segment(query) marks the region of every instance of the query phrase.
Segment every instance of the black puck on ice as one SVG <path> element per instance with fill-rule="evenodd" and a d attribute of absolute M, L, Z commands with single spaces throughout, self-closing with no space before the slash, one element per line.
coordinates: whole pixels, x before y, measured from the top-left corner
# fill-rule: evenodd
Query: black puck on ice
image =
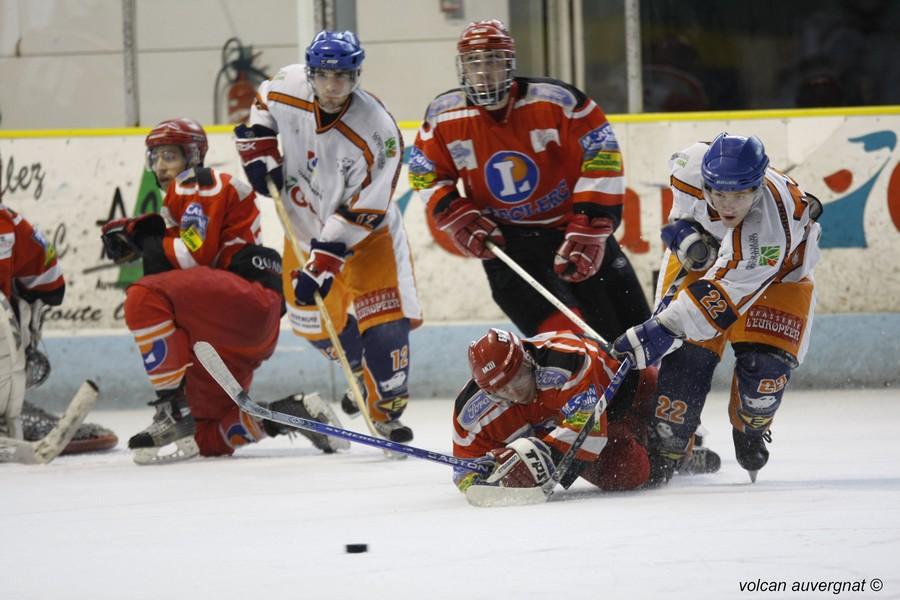
<path fill-rule="evenodd" d="M 363 553 L 367 552 L 368 548 L 367 544 L 348 544 L 344 547 L 346 548 L 346 553 Z"/>

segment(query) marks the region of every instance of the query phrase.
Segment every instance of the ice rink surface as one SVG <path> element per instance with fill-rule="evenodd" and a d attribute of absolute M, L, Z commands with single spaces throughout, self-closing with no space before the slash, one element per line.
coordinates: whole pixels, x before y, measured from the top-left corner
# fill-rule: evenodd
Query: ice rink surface
<path fill-rule="evenodd" d="M 414 458 L 388 462 L 378 450 L 357 445 L 341 455 L 323 456 L 304 439 L 275 438 L 245 449 L 232 458 L 206 459 L 158 467 L 136 467 L 124 447 L 125 440 L 148 423 L 152 411 L 96 412 L 87 419 L 115 429 L 121 445 L 109 453 L 59 458 L 49 466 L 0 465 L 0 598 L 5 600 L 46 599 L 367 599 L 481 599 L 796 598 L 900 598 L 900 422 L 897 417 L 897 391 L 789 392 L 775 423 L 770 461 L 754 486 L 734 459 L 724 394 L 712 396 L 703 415 L 709 444 L 724 457 L 718 474 L 676 478 L 666 489 L 606 495 L 577 484 L 544 505 L 513 508 L 471 508 L 450 481 L 450 468 Z M 417 447 L 450 452 L 450 400 L 411 402 L 406 420 L 415 430 Z M 865 591 L 790 592 L 793 584 L 864 581 Z M 786 592 L 751 592 L 760 583 L 784 583 Z M 368 553 L 345 554 L 349 543 L 368 543 Z"/>

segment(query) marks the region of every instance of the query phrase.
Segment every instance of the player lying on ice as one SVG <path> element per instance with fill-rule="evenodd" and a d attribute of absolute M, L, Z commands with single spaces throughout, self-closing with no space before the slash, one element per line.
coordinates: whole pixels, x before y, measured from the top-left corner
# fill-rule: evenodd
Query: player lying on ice
<path fill-rule="evenodd" d="M 721 134 L 711 143 L 697 143 L 673 155 L 670 165 L 674 201 L 668 223 L 661 232 L 668 249 L 663 259 L 659 290 L 671 290 L 684 273 L 688 273 L 670 304 L 656 316 L 626 332 L 613 343 L 618 356 L 628 355 L 639 370 L 661 361 L 654 409 L 648 436 L 652 485 L 665 483 L 688 450 L 709 390 L 713 375 L 726 343 L 731 342 L 736 358 L 729 410 L 737 461 L 755 482 L 756 474 L 767 462 L 769 431 L 793 369 L 800 365 L 807 351 L 815 301 L 812 274 L 819 257 L 820 226 L 816 222 L 822 207 L 817 199 L 803 192 L 791 178 L 768 166 L 770 162 L 759 138 Z"/>
<path fill-rule="evenodd" d="M 203 128 L 190 118 L 163 121 L 152 130 L 146 140 L 148 165 L 166 193 L 161 213 L 112 221 L 103 226 L 102 237 L 107 256 L 119 263 L 142 259 L 144 276 L 128 288 L 124 308 L 126 322 L 137 343 L 146 370 L 158 398 L 149 403 L 157 409 L 150 426 L 128 440 L 138 465 L 183 460 L 197 456 L 231 455 L 236 447 L 295 430 L 268 421 L 261 422 L 243 412 L 196 361 L 191 348 L 196 340 L 211 342 L 245 389 L 250 387 L 254 370 L 274 352 L 284 309 L 281 279 L 281 258 L 276 251 L 260 245 L 259 213 L 251 186 L 202 164 L 209 145 Z M 304 418 L 336 423 L 334 414 L 316 394 L 298 394 L 272 403 L 272 408 Z M 327 453 L 349 446 L 347 442 L 301 430 L 320 449 Z"/>
<path fill-rule="evenodd" d="M 507 487 L 531 487 L 545 483 L 593 410 L 619 366 L 618 362 L 604 352 L 592 340 L 567 331 L 546 333 L 523 339 L 508 331 L 492 329 L 469 347 L 469 361 L 472 378 L 456 399 L 454 410 L 453 454 L 459 458 L 480 459 L 495 469 L 487 478 L 461 467 L 454 470 L 454 481 L 463 492 L 473 484 L 497 484 Z M 648 480 L 650 465 L 642 439 L 644 428 L 640 407 L 654 395 L 656 373 L 654 369 L 631 372 L 576 454 L 576 461 L 560 483 L 568 488 L 579 476 L 604 490 L 631 490 L 641 487 Z M 679 467 L 682 472 L 713 472 L 719 468 L 718 455 L 705 448 L 697 448 Z"/>

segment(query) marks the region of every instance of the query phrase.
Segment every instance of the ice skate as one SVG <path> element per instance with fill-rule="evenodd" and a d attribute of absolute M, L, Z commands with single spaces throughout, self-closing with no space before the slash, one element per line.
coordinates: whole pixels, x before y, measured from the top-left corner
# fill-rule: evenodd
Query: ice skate
<path fill-rule="evenodd" d="M 352 398 L 350 390 L 348 389 L 343 396 L 340 401 L 341 408 L 344 413 L 352 418 L 356 417 L 360 414 L 360 410 L 357 404 Z"/>
<path fill-rule="evenodd" d="M 721 458 L 717 453 L 706 447 L 694 447 L 691 452 L 678 462 L 676 469 L 679 474 L 693 475 L 696 474 L 708 474 L 717 472 L 721 466 Z"/>
<path fill-rule="evenodd" d="M 199 455 L 199 448 L 194 438 L 196 424 L 188 406 L 183 387 L 179 389 L 160 393 L 157 399 L 148 404 L 157 408 L 152 423 L 145 429 L 129 439 L 128 446 L 133 452 L 133 461 L 140 465 L 159 464 L 187 460 Z M 167 448 L 174 445 L 174 449 Z"/>
<path fill-rule="evenodd" d="M 118 442 L 118 438 L 114 432 L 100 425 L 89 423 L 82 423 L 78 428 L 72 439 L 60 454 L 64 455 L 107 450 L 115 447 Z M 60 418 L 25 400 L 21 417 L 23 432 L 23 436 L 26 441 L 36 442 L 47 436 L 59 422 Z"/>
<path fill-rule="evenodd" d="M 328 404 L 322 400 L 316 392 L 307 394 L 300 393 L 263 405 L 272 410 L 338 427 L 342 427 L 340 420 Z M 288 435 L 299 433 L 309 439 L 315 447 L 328 454 L 341 450 L 349 449 L 350 445 L 347 440 L 328 436 L 311 431 L 291 427 L 271 421 L 263 421 L 263 427 L 269 436 Z"/>
<path fill-rule="evenodd" d="M 759 470 L 765 466 L 769 457 L 769 453 L 765 443 L 771 442 L 771 432 L 767 430 L 763 433 L 759 435 L 752 435 L 733 429 L 733 436 L 736 458 L 741 467 L 748 471 L 751 482 L 755 483 L 757 476 Z"/>
<path fill-rule="evenodd" d="M 403 425 L 398 418 L 383 422 L 373 421 L 373 424 L 377 432 L 385 438 L 398 443 L 407 443 L 413 440 L 413 431 L 407 426 Z"/>

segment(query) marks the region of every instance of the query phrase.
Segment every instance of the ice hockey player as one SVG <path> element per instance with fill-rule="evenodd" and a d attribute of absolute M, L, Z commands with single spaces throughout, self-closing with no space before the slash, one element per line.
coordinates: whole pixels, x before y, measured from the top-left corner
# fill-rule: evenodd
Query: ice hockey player
<path fill-rule="evenodd" d="M 113 221 L 103 226 L 102 237 L 107 256 L 120 263 L 142 258 L 144 276 L 128 288 L 124 308 L 126 324 L 133 334 L 157 398 L 150 403 L 157 409 L 150 426 L 128 440 L 136 463 L 149 464 L 182 460 L 197 456 L 231 455 L 235 448 L 289 430 L 272 422 L 259 422 L 239 409 L 193 357 L 191 342 L 204 339 L 214 346 L 244 388 L 249 388 L 254 370 L 274 352 L 284 307 L 281 291 L 281 259 L 276 251 L 259 245 L 259 213 L 252 188 L 239 180 L 202 165 L 209 145 L 203 128 L 191 119 L 164 120 L 146 136 L 148 166 L 166 193 L 161 212 Z M 273 409 L 327 422 L 334 417 L 317 395 L 298 394 L 273 403 Z M 347 443 L 303 431 L 321 451 L 331 452 Z"/>
<path fill-rule="evenodd" d="M 36 387 L 43 383 L 50 372 L 50 363 L 39 347 L 41 337 L 44 306 L 56 306 L 62 303 L 65 292 L 65 282 L 53 245 L 23 217 L 12 209 L 0 204 L 0 437 L 24 440 L 23 422 L 21 418 L 26 389 Z"/>
<path fill-rule="evenodd" d="M 726 341 L 731 343 L 736 358 L 729 409 L 737 461 L 755 482 L 757 472 L 767 463 L 771 426 L 792 372 L 802 362 L 807 350 L 814 309 L 813 269 L 818 260 L 820 202 L 802 191 L 795 181 L 771 167 L 762 142 L 758 138 L 721 133 L 710 143 L 696 143 L 673 155 L 670 164 L 674 203 L 662 236 L 666 248 L 658 290 L 666 290 L 686 272 L 686 277 L 669 305 L 656 316 L 629 330 L 613 343 L 618 356 L 629 355 L 640 370 L 661 361 L 654 419 L 649 432 L 652 483 L 667 482 L 677 461 L 687 452 Z"/>
<path fill-rule="evenodd" d="M 481 259 L 495 302 L 525 335 L 573 328 L 571 323 L 492 253 L 485 243 L 492 241 L 608 340 L 650 317 L 649 307 L 633 268 L 612 235 L 621 221 L 625 182 L 622 155 L 613 129 L 598 105 L 579 90 L 558 80 L 515 77 L 516 44 L 500 20 L 469 23 L 458 40 L 457 71 L 461 87 L 439 95 L 428 107 L 409 160 L 409 184 L 421 194 L 435 239 L 449 238 L 459 254 Z M 464 195 L 456 188 L 461 179 Z"/>
<path fill-rule="evenodd" d="M 618 362 L 605 353 L 591 340 L 568 331 L 543 333 L 530 338 L 520 338 L 510 331 L 492 329 L 470 345 L 468 354 L 472 378 L 457 397 L 454 410 L 453 452 L 456 457 L 480 460 L 494 467 L 493 475 L 499 485 L 510 487 L 532 487 L 546 482 L 598 402 L 604 402 L 603 393 L 619 366 Z M 641 372 L 631 371 L 608 406 L 601 408 L 601 415 L 576 455 L 576 461 L 561 482 L 567 488 L 579 476 L 604 490 L 629 490 L 643 486 L 649 474 L 649 462 L 643 443 L 644 422 L 643 407 L 653 398 L 656 370 L 648 369 Z M 699 448 L 681 466 L 681 472 L 712 472 L 718 469 L 718 456 L 705 448 Z M 456 468 L 453 479 L 462 492 L 474 483 L 482 483 L 490 479 L 464 468 Z"/>
<path fill-rule="evenodd" d="M 296 256 L 289 242 L 285 246 L 284 290 L 292 329 L 332 359 L 337 358 L 314 302 L 315 292 L 320 293 L 351 365 L 362 381 L 369 411 L 378 433 L 396 442 L 410 442 L 414 432 L 399 420 L 408 403 L 407 381 L 410 367 L 409 332 L 422 322 L 407 237 L 398 207 L 391 200 L 401 166 L 402 140 L 397 124 L 379 100 L 359 87 L 365 52 L 353 32 L 320 31 L 306 49 L 306 64 L 288 65 L 260 87 L 248 123 L 235 128 L 237 147 L 248 179 L 259 194 L 269 194 L 266 179 L 271 178 L 281 193 L 293 233 L 306 256 Z M 346 395 L 341 405 L 350 415 L 359 411 Z M 278 148 L 278 137 L 284 150 L 283 158 Z"/>

